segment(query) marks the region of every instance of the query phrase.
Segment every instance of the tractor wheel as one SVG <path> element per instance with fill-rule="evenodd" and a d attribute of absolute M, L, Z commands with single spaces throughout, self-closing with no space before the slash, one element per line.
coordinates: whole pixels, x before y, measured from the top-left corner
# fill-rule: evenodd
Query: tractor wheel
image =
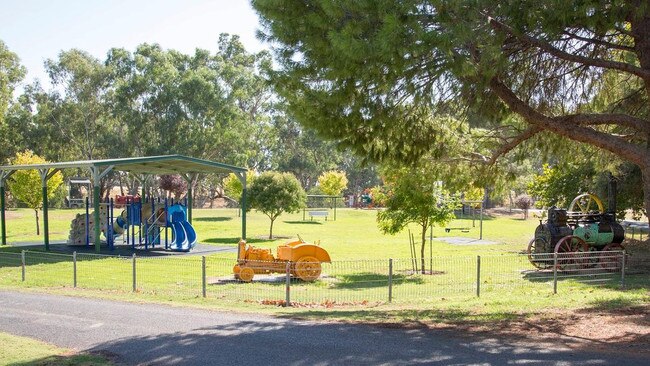
<path fill-rule="evenodd" d="M 321 265 L 320 261 L 316 258 L 311 256 L 305 256 L 300 258 L 295 262 L 294 267 L 294 272 L 297 277 L 304 281 L 308 282 L 316 280 L 320 276 L 321 272 Z"/>
<path fill-rule="evenodd" d="M 236 264 L 233 268 L 233 273 L 236 279 L 239 279 L 239 275 L 241 271 L 241 268 L 239 264 Z"/>
<path fill-rule="evenodd" d="M 590 263 L 588 255 L 589 249 L 588 245 L 582 238 L 572 235 L 568 235 L 559 240 L 555 247 L 555 251 L 558 255 L 558 261 L 557 259 L 558 268 L 562 270 L 573 270 L 590 267 Z"/>
<path fill-rule="evenodd" d="M 528 245 L 527 252 L 528 258 L 533 266 L 539 269 L 543 269 L 547 268 L 553 265 L 546 253 L 540 252 L 540 249 L 546 247 L 546 241 L 541 238 L 534 238 L 530 240 Z"/>
<path fill-rule="evenodd" d="M 239 273 L 239 279 L 244 282 L 251 282 L 254 276 L 254 271 L 252 268 L 248 267 L 242 267 Z"/>
<path fill-rule="evenodd" d="M 621 269 L 622 265 L 620 257 L 613 253 L 610 252 L 615 251 L 623 251 L 626 249 L 619 243 L 610 243 L 603 248 L 599 259 L 599 263 L 600 267 L 606 270 L 611 271 L 617 271 Z"/>

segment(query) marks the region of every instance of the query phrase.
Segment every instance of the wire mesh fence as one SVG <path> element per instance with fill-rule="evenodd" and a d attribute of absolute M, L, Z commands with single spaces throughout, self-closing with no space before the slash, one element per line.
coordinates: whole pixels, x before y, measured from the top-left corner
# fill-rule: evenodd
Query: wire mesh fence
<path fill-rule="evenodd" d="M 398 259 L 321 262 L 245 261 L 219 257 L 185 256 L 113 256 L 75 253 L 71 255 L 42 252 L 23 251 L 22 253 L 0 252 L 0 284 L 22 284 L 35 287 L 74 287 L 122 293 L 133 292 L 173 299 L 207 297 L 224 301 L 270 304 L 293 304 L 297 306 L 370 305 L 389 302 L 414 303 L 443 297 L 500 296 L 516 292 L 528 295 L 556 293 L 575 289 L 577 283 L 600 284 L 624 284 L 626 270 L 629 260 L 627 254 L 621 251 L 598 251 L 528 255 L 510 254 L 482 256 L 455 256 L 418 259 Z"/>
<path fill-rule="evenodd" d="M 650 239 L 650 228 L 648 227 L 646 223 L 639 225 L 629 225 L 625 227 L 625 237 L 629 239 L 637 240 L 641 241 Z"/>
<path fill-rule="evenodd" d="M 116 292 L 122 292 L 131 290 L 132 272 L 132 262 L 130 257 L 87 254 L 77 254 L 69 259 L 73 261 L 76 259 L 76 287 Z M 75 282 L 73 278 L 72 284 Z"/>

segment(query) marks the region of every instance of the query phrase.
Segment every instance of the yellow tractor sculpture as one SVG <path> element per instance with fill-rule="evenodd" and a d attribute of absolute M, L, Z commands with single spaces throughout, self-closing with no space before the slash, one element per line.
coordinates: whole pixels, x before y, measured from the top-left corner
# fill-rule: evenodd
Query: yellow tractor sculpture
<path fill-rule="evenodd" d="M 255 274 L 280 273 L 285 273 L 287 269 L 287 263 L 291 263 L 289 268 L 291 276 L 299 278 L 304 281 L 314 281 L 320 276 L 322 268 L 321 263 L 330 263 L 331 260 L 328 252 L 317 244 L 306 243 L 299 236 L 299 240 L 290 242 L 277 247 L 277 258 L 273 256 L 271 249 L 264 249 L 247 245 L 245 241 L 241 240 L 238 245 L 238 262 L 233 268 L 233 272 L 236 278 L 245 282 L 251 282 Z"/>

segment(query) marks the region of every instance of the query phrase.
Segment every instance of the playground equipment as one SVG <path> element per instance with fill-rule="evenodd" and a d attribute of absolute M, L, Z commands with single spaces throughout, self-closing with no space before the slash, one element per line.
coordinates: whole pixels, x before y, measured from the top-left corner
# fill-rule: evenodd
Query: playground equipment
<path fill-rule="evenodd" d="M 148 249 L 164 243 L 165 249 L 177 251 L 189 251 L 197 244 L 197 236 L 195 230 L 187 220 L 187 206 L 172 201 L 149 198 L 143 202 L 139 196 L 118 196 L 115 200 L 111 199 L 99 204 L 100 230 L 105 238 L 109 248 L 113 249 L 117 238 L 122 237 L 122 241 L 133 248 L 140 247 Z M 89 210 L 89 202 L 86 198 L 86 213 L 77 215 L 72 221 L 68 244 L 89 246 L 95 242 L 94 225 L 94 215 Z M 119 215 L 115 216 L 115 208 L 124 208 Z"/>
<path fill-rule="evenodd" d="M 574 253 L 594 251 L 609 251 L 624 250 L 622 243 L 625 234 L 624 229 L 615 219 L 615 200 L 610 200 L 609 212 L 605 212 L 602 201 L 596 196 L 588 192 L 575 197 L 567 210 L 551 207 L 548 211 L 548 218 L 545 224 L 540 219 L 540 225 L 536 228 L 534 237 L 529 243 L 527 251 L 529 259 L 533 265 L 539 268 L 547 268 L 553 266 L 553 259 L 549 257 L 542 258 L 534 254 L 551 253 Z M 563 267 L 569 264 L 576 264 L 584 266 L 592 266 L 593 262 L 581 261 L 578 256 L 563 258 L 560 264 Z M 601 257 L 601 265 L 607 266 L 605 258 Z"/>
<path fill-rule="evenodd" d="M 171 227 L 173 240 L 170 245 L 173 250 L 188 251 L 196 245 L 197 239 L 196 233 L 191 224 L 187 220 L 187 207 L 177 204 L 167 208 L 166 221 L 166 226 Z"/>
<path fill-rule="evenodd" d="M 238 245 L 238 262 L 233 268 L 233 272 L 236 278 L 245 282 L 251 282 L 255 274 L 280 273 L 285 273 L 287 269 L 287 265 L 289 262 L 291 276 L 299 278 L 304 281 L 314 281 L 320 276 L 322 269 L 321 262 L 330 263 L 331 260 L 328 252 L 317 244 L 306 243 L 299 237 L 297 241 L 290 242 L 277 247 L 277 258 L 273 256 L 271 250 L 254 247 L 246 244 L 246 241 L 241 240 Z"/>

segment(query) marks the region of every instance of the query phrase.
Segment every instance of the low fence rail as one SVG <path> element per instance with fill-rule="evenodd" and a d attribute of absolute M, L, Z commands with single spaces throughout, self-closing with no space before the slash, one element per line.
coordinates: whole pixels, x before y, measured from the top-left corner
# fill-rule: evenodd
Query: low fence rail
<path fill-rule="evenodd" d="M 0 284 L 21 284 L 34 287 L 74 287 L 112 292 L 134 292 L 169 298 L 207 297 L 228 301 L 242 301 L 286 305 L 361 305 L 391 302 L 419 302 L 457 296 L 473 297 L 482 296 L 502 296 L 517 292 L 526 294 L 557 293 L 565 289 L 569 291 L 586 284 L 603 284 L 624 286 L 628 259 L 626 253 L 621 251 L 549 254 L 542 254 L 531 257 L 518 254 L 425 258 L 424 263 L 410 259 L 339 261 L 320 264 L 320 277 L 312 282 L 305 282 L 290 275 L 292 263 L 288 263 L 286 273 L 277 273 L 277 263 L 258 263 L 254 281 L 247 283 L 236 279 L 232 272 L 235 258 L 188 256 L 113 256 L 75 253 L 70 255 L 30 251 L 17 252 L 0 252 Z"/>

